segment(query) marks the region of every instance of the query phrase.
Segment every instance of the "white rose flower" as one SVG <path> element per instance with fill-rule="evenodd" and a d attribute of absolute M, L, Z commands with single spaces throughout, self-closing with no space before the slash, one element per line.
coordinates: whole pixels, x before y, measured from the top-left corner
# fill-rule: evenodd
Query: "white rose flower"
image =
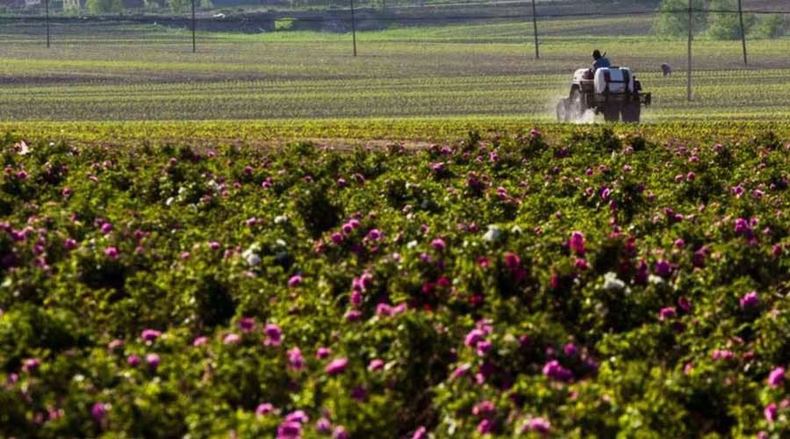
<path fill-rule="evenodd" d="M 484 234 L 483 239 L 488 242 L 496 242 L 500 240 L 502 236 L 502 231 L 498 226 L 494 225 L 489 225 L 486 233 Z"/>
<path fill-rule="evenodd" d="M 259 265 L 261 261 L 261 259 L 257 252 L 259 249 L 257 244 L 247 249 L 243 252 L 242 251 L 242 256 L 251 267 Z"/>
<path fill-rule="evenodd" d="M 613 272 L 607 272 L 604 276 L 604 282 L 603 289 L 611 291 L 622 291 L 625 287 L 625 283 L 621 280 L 617 278 L 617 274 Z"/>

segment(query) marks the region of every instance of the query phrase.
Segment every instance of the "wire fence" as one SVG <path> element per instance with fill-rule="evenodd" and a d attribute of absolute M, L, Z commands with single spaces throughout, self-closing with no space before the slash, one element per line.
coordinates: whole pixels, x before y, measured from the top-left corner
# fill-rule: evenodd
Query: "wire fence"
<path fill-rule="evenodd" d="M 45 38 L 47 24 L 51 25 L 80 27 L 87 25 L 120 26 L 134 24 L 158 25 L 187 28 L 191 30 L 210 32 L 217 30 L 251 32 L 275 32 L 278 22 L 288 21 L 288 29 L 311 29 L 310 25 L 333 24 L 338 26 L 328 29 L 341 32 L 351 32 L 354 26 L 359 30 L 380 30 L 395 24 L 418 25 L 423 22 L 453 24 L 457 22 L 473 23 L 511 21 L 536 21 L 609 17 L 651 16 L 670 15 L 678 16 L 688 14 L 694 16 L 714 14 L 724 15 L 769 16 L 790 16 L 790 10 L 772 9 L 705 9 L 699 8 L 669 9 L 642 9 L 626 8 L 619 10 L 585 10 L 575 11 L 554 7 L 546 11 L 539 8 L 542 3 L 526 2 L 502 2 L 511 6 L 506 13 L 481 13 L 482 9 L 475 9 L 467 13 L 457 11 L 452 14 L 435 7 L 403 7 L 384 9 L 362 8 L 338 8 L 325 11 L 277 11 L 265 13 L 252 13 L 227 16 L 223 13 L 213 11 L 197 10 L 193 16 L 191 10 L 185 14 L 132 14 L 80 16 L 57 15 L 46 12 L 42 14 L 0 14 L 0 26 L 22 28 L 27 26 L 29 34 L 40 25 L 40 34 Z M 519 7 L 525 8 L 522 12 L 512 12 Z M 465 5 L 484 5 L 480 3 L 461 3 Z M 316 26 L 315 30 L 327 30 Z M 348 0 L 350 7 L 354 0 Z"/>

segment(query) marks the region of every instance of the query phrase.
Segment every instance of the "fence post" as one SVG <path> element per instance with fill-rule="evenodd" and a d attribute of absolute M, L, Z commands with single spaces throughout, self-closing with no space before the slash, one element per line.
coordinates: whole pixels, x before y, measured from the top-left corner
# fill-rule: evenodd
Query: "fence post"
<path fill-rule="evenodd" d="M 192 49 L 193 53 L 196 53 L 196 21 L 195 4 L 195 0 L 191 0 L 191 7 L 192 41 Z"/>
<path fill-rule="evenodd" d="M 741 36 L 742 40 L 743 54 L 744 65 L 748 66 L 747 50 L 746 41 L 745 29 L 743 17 L 742 0 L 738 0 L 739 17 L 740 23 Z"/>
<path fill-rule="evenodd" d="M 352 31 L 353 51 L 353 56 L 356 57 L 357 55 L 356 34 L 355 17 L 355 15 L 354 0 L 350 0 L 351 16 Z"/>
<path fill-rule="evenodd" d="M 536 0 L 532 0 L 532 10 L 533 26 L 534 34 L 535 56 L 536 59 L 540 59 L 539 46 L 539 42 L 537 22 L 536 5 Z"/>
<path fill-rule="evenodd" d="M 46 47 L 50 49 L 50 42 L 51 38 L 50 33 L 49 9 L 49 0 L 45 0 L 45 10 L 46 32 Z"/>
<path fill-rule="evenodd" d="M 693 28 L 693 17 L 692 0 L 689 0 L 688 7 L 688 49 L 687 72 L 687 101 L 692 101 L 692 50 Z"/>

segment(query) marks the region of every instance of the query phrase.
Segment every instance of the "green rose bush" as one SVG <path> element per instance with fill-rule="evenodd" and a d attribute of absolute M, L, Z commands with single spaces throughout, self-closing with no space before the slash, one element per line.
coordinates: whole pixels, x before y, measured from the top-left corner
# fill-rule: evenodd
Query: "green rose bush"
<path fill-rule="evenodd" d="M 332 149 L 302 142 L 274 150 L 235 146 L 175 145 L 118 147 L 26 142 L 10 134 L 1 141 L 4 173 L 0 179 L 0 434 L 5 437 L 410 437 L 689 437 L 706 436 L 781 438 L 790 430 L 787 368 L 790 361 L 790 224 L 788 220 L 790 144 L 768 133 L 746 133 L 739 139 L 696 141 L 615 134 L 607 128 L 583 127 L 552 141 L 537 129 L 511 134 L 471 135 L 465 140 L 417 150 L 402 147 Z"/>

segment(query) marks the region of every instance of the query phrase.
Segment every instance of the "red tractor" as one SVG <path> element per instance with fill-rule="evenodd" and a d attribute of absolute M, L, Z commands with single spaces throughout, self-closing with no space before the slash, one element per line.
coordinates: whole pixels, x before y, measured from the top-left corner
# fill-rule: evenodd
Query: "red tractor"
<path fill-rule="evenodd" d="M 609 122 L 623 121 L 637 124 L 640 120 L 642 106 L 649 106 L 652 101 L 651 93 L 643 93 L 641 83 L 632 73 L 628 67 L 614 67 L 591 69 L 579 69 L 574 74 L 569 97 L 563 99 L 557 104 L 556 113 L 559 122 L 572 122 L 582 119 L 585 112 L 590 109 L 596 114 L 603 113 L 605 120 Z"/>

